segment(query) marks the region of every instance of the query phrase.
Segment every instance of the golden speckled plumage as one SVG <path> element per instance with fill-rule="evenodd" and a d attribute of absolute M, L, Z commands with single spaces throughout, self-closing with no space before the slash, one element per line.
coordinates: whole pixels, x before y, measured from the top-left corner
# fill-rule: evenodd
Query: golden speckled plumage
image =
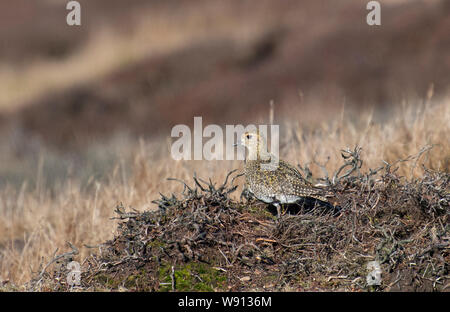
<path fill-rule="evenodd" d="M 319 188 L 314 187 L 311 183 L 304 179 L 298 170 L 282 160 L 279 160 L 278 167 L 274 170 L 267 170 L 260 166 L 268 161 L 254 160 L 247 160 L 244 167 L 247 189 L 257 198 L 267 203 L 278 202 L 282 204 L 287 203 L 292 203 L 303 197 L 310 197 L 325 201 L 327 199 L 322 195 L 323 191 Z"/>
<path fill-rule="evenodd" d="M 301 173 L 294 167 L 282 160 L 276 160 L 273 155 L 267 152 L 266 144 L 264 140 L 258 133 L 246 132 L 241 136 L 241 144 L 248 148 L 248 158 L 245 162 L 244 170 L 246 181 L 246 189 L 258 199 L 266 203 L 270 203 L 275 205 L 293 203 L 304 197 L 310 197 L 326 202 L 327 200 L 324 195 L 324 191 L 320 188 L 316 187 L 302 177 Z"/>

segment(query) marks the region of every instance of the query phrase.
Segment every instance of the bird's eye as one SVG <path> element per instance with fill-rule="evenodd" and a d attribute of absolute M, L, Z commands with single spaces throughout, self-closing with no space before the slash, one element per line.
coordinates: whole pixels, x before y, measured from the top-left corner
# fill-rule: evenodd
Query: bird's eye
<path fill-rule="evenodd" d="M 251 137 L 250 133 L 249 135 L 248 133 L 246 136 L 247 139 L 250 139 Z"/>

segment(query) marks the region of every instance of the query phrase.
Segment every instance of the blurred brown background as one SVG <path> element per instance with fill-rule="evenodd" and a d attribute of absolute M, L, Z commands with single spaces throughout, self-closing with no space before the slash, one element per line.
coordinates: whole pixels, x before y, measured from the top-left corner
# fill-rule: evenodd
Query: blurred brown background
<path fill-rule="evenodd" d="M 421 102 L 432 84 L 435 97 L 446 95 L 450 81 L 450 1 L 389 0 L 381 1 L 381 26 L 367 26 L 366 21 L 366 1 L 313 0 L 253 1 L 168 0 L 162 1 L 127 0 L 81 0 L 82 26 L 67 26 L 66 21 L 66 0 L 0 0 L 0 183 L 20 181 L 35 171 L 41 155 L 45 149 L 47 171 L 56 176 L 61 172 L 85 170 L 87 175 L 106 170 L 101 167 L 113 162 L 119 142 L 170 135 L 171 127 L 179 123 L 192 124 L 194 116 L 202 116 L 205 123 L 232 124 L 267 121 L 269 102 L 273 99 L 276 109 L 276 121 L 284 118 L 294 109 L 301 112 L 305 123 L 331 120 L 344 109 L 359 111 L 374 107 L 378 122 L 388 118 L 390 110 L 403 104 Z"/>

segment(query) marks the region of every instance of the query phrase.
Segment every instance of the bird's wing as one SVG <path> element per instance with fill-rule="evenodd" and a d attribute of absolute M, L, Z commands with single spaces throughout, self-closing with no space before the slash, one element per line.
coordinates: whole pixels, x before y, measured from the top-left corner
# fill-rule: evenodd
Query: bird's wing
<path fill-rule="evenodd" d="M 314 187 L 312 183 L 304 178 L 300 172 L 294 167 L 288 163 L 284 161 L 280 160 L 279 163 L 279 170 L 284 171 L 288 174 L 292 175 L 296 177 L 301 180 L 304 184 L 310 187 Z"/>
<path fill-rule="evenodd" d="M 316 198 L 323 201 L 327 201 L 326 197 L 326 192 L 323 188 L 315 186 L 309 181 L 305 179 L 297 169 L 288 163 L 280 160 L 279 169 L 287 173 L 285 174 L 294 177 L 290 183 L 297 185 L 297 189 L 301 189 L 304 196 Z"/>

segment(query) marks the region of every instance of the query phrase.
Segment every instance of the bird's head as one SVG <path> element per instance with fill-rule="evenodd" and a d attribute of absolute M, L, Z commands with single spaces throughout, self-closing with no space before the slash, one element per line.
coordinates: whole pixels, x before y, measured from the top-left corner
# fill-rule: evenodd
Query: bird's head
<path fill-rule="evenodd" d="M 241 136 L 240 140 L 237 145 L 241 145 L 247 147 L 247 148 L 249 152 L 249 159 L 253 160 L 257 159 L 262 158 L 268 154 L 266 144 L 266 142 L 263 136 L 261 136 L 258 132 L 254 132 L 250 131 L 248 132 L 244 132 Z"/>

